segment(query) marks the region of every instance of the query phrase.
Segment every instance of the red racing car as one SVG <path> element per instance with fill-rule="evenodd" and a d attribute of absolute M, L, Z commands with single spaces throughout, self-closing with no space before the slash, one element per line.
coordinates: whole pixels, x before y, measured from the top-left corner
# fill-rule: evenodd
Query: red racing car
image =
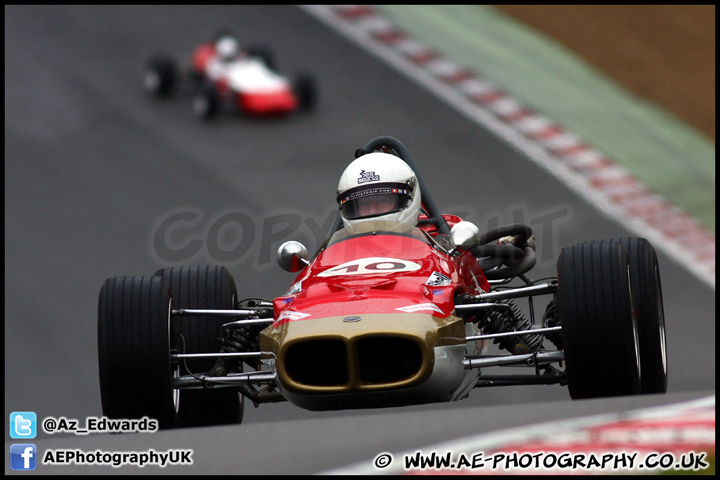
<path fill-rule="evenodd" d="M 282 116 L 300 110 L 311 110 L 316 102 L 316 83 L 310 75 L 301 73 L 291 80 L 275 72 L 273 56 L 267 48 L 258 46 L 242 49 L 239 42 L 233 35 L 225 33 L 217 36 L 214 40 L 198 46 L 192 53 L 189 67 L 181 69 L 176 61 L 168 55 L 154 55 L 147 63 L 144 79 L 145 88 L 154 96 L 164 97 L 180 92 L 192 95 L 194 112 L 201 118 L 210 119 L 224 111 L 240 112 L 255 116 Z"/>
<path fill-rule="evenodd" d="M 477 387 L 543 384 L 567 385 L 572 399 L 665 392 L 667 387 L 665 327 L 659 269 L 655 250 L 645 238 L 625 237 L 591 241 L 564 248 L 557 262 L 557 278 L 534 281 L 527 276 L 535 263 L 535 244 L 530 227 L 516 223 L 481 234 L 472 223 L 440 213 L 404 146 L 392 137 L 378 137 L 356 152 L 357 159 L 348 166 L 338 186 L 339 217 L 313 259 L 299 242 L 285 242 L 277 252 L 280 266 L 299 275 L 273 299 L 239 299 L 232 276 L 224 266 L 167 267 L 152 275 L 108 278 L 100 291 L 98 333 L 101 394 L 104 415 L 114 418 L 156 418 L 162 427 L 240 423 L 245 397 L 255 403 L 286 401 L 308 410 L 374 408 L 461 400 Z M 525 374 L 501 372 L 506 366 L 527 367 Z M 527 298 L 529 309 L 521 309 L 518 300 Z M 537 297 L 548 299 L 541 311 Z M 500 354 L 489 352 L 494 341 Z M 501 373 L 487 373 L 497 367 Z"/>

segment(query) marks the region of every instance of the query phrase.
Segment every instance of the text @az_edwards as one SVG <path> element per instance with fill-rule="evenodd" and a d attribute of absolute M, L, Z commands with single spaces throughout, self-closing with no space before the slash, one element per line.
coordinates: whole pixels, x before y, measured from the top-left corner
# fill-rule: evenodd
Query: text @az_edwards
<path fill-rule="evenodd" d="M 57 418 L 51 417 L 46 417 L 42 423 L 43 431 L 48 434 L 61 433 L 73 433 L 77 435 L 85 435 L 91 433 L 140 433 L 145 432 L 152 433 L 158 431 L 159 424 L 157 420 L 146 417 L 139 419 L 110 419 L 106 417 L 87 417 L 84 425 L 80 424 L 79 420 L 62 417 Z"/>

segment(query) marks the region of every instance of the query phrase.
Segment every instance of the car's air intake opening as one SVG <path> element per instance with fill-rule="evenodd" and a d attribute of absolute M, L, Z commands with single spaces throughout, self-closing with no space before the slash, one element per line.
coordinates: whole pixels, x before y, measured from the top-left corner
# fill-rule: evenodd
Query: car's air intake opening
<path fill-rule="evenodd" d="M 398 337 L 364 337 L 356 343 L 358 357 L 360 378 L 362 382 L 376 384 L 398 382 L 414 376 L 420 369 L 422 365 L 422 353 L 418 344 L 414 341 Z"/>
<path fill-rule="evenodd" d="M 295 382 L 311 386 L 340 386 L 348 383 L 347 349 L 343 341 L 337 340 L 312 340 L 296 343 L 288 348 L 284 361 L 287 374 Z"/>

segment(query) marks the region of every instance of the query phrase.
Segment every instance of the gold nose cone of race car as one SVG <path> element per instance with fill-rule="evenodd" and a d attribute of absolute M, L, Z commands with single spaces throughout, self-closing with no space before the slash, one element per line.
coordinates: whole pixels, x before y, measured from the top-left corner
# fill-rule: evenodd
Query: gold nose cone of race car
<path fill-rule="evenodd" d="M 275 353 L 278 381 L 285 391 L 301 394 L 333 394 L 374 391 L 410 387 L 421 384 L 432 375 L 435 364 L 435 347 L 465 344 L 464 322 L 452 315 L 444 319 L 421 313 L 404 313 L 402 314 L 366 314 L 339 316 L 290 322 L 264 330 L 260 336 L 261 350 Z"/>

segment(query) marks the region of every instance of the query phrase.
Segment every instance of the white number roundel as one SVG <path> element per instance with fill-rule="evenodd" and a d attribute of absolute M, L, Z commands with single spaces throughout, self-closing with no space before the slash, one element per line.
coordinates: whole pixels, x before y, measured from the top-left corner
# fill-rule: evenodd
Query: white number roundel
<path fill-rule="evenodd" d="M 421 268 L 419 264 L 406 260 L 390 258 L 376 257 L 369 257 L 344 263 L 324 271 L 317 275 L 319 277 L 326 277 L 342 275 L 354 275 L 373 274 L 392 273 L 417 271 Z"/>

